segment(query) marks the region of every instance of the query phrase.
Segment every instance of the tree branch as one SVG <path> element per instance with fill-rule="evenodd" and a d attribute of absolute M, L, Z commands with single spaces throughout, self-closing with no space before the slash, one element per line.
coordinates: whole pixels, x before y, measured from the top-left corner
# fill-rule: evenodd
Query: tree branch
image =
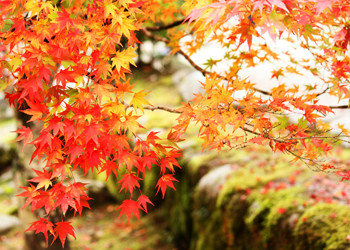
<path fill-rule="evenodd" d="M 339 106 L 328 106 L 329 108 L 334 109 L 349 109 L 350 107 L 349 105 L 341 105 Z"/>
<path fill-rule="evenodd" d="M 155 110 L 161 110 L 166 111 L 172 113 L 176 113 L 180 114 L 183 112 L 176 110 L 178 109 L 167 108 L 169 107 L 157 106 L 144 106 L 143 109 L 154 111 Z"/>
<path fill-rule="evenodd" d="M 147 30 L 152 31 L 159 31 L 169 29 L 180 25 L 186 23 L 185 19 L 181 19 L 183 20 L 179 20 L 167 25 L 161 26 L 156 26 L 146 27 Z"/>

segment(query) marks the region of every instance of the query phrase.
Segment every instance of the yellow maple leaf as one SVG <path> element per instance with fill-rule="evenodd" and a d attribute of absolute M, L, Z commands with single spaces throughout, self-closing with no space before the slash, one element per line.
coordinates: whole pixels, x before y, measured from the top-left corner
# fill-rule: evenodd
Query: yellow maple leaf
<path fill-rule="evenodd" d="M 341 124 L 338 124 L 338 129 L 339 127 L 342 131 L 342 133 L 348 136 L 349 134 L 349 130 L 343 127 L 345 126 Z"/>
<path fill-rule="evenodd" d="M 131 64 L 135 66 L 136 68 L 136 64 L 134 63 L 134 59 L 137 55 L 133 52 L 137 49 L 135 48 L 128 48 L 120 52 L 116 52 L 116 56 L 111 59 L 112 61 L 112 67 L 116 67 L 117 71 L 120 72 L 121 67 L 125 68 L 125 69 L 129 70 L 129 64 Z"/>
<path fill-rule="evenodd" d="M 148 105 L 152 105 L 145 99 L 143 98 L 150 92 L 144 92 L 144 90 L 142 90 L 134 94 L 133 99 L 132 99 L 130 104 L 134 107 L 135 111 L 136 112 L 137 112 L 136 110 L 137 108 L 144 112 L 142 105 L 144 104 Z"/>

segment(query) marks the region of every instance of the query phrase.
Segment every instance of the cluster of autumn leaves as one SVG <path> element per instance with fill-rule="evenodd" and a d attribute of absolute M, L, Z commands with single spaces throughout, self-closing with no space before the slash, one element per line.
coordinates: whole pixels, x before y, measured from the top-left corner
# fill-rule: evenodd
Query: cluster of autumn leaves
<path fill-rule="evenodd" d="M 96 0 L 92 1 L 78 0 L 52 1 L 23 0 L 9 1 L 0 1 L 0 39 L 2 86 L 13 88 L 5 94 L 10 103 L 31 117 L 29 121 L 32 125 L 25 124 L 17 130 L 18 136 L 17 140 L 34 146 L 32 160 L 36 157 L 45 163 L 44 171 L 34 170 L 37 176 L 29 180 L 30 184 L 20 196 L 26 197 L 25 206 L 31 205 L 33 210 L 44 208 L 48 219 L 40 218 L 27 229 L 43 233 L 48 240 L 48 232 L 64 244 L 67 234 L 75 235 L 69 222 L 61 221 L 54 224 L 48 220 L 52 213 L 65 214 L 69 208 L 80 214 L 84 206 L 89 208 L 85 185 L 74 180 L 74 171 L 81 170 L 85 173 L 91 170 L 106 172 L 107 179 L 113 173 L 118 179 L 118 188 L 130 194 L 130 199 L 124 200 L 120 206 L 120 215 L 139 217 L 139 210 L 147 211 L 147 204 L 152 204 L 151 200 L 139 191 L 144 174 L 158 166 L 160 174 L 156 187 L 164 197 L 167 187 L 174 188 L 174 167 L 180 167 L 176 159 L 182 155 L 175 142 L 180 141 L 190 123 L 200 124 L 199 136 L 203 139 L 203 148 L 216 149 L 245 147 L 248 143 L 269 144 L 273 150 L 289 153 L 309 164 L 317 164 L 328 170 L 333 167 L 331 163 L 318 163 L 320 154 L 330 151 L 333 143 L 342 137 L 329 135 L 329 129 L 318 118 L 332 112 L 332 107 L 317 104 L 317 98 L 321 93 L 310 91 L 300 96 L 297 87 L 287 87 L 282 84 L 269 92 L 257 89 L 246 79 L 239 79 L 238 73 L 242 67 L 254 67 L 257 58 L 261 63 L 279 57 L 265 45 L 252 46 L 255 38 L 260 37 L 263 30 L 275 39 L 287 33 L 296 35 L 304 41 L 318 42 L 320 50 L 310 50 L 326 68 L 331 70 L 334 77 L 325 80 L 328 92 L 342 99 L 350 97 L 347 80 L 350 72 L 347 50 L 350 35 L 347 21 L 350 5 L 341 6 L 338 0 L 321 1 L 270 0 L 248 1 L 185 1 L 181 7 L 179 2 L 170 1 Z M 178 123 L 164 140 L 154 132 L 142 136 L 137 133 L 143 127 L 137 122 L 144 108 L 152 108 L 145 98 L 147 93 L 143 91 L 135 92 L 128 78 L 136 55 L 135 51 L 140 38 L 138 34 L 167 43 L 174 53 L 182 54 L 193 66 L 207 77 L 203 85 L 204 93 L 200 94 L 177 110 L 161 109 L 179 113 Z M 222 75 L 202 68 L 188 57 L 209 40 L 231 49 L 225 58 L 232 63 L 229 71 Z M 283 122 L 275 117 L 283 117 L 294 110 L 300 111 L 304 117 L 294 124 L 284 118 Z M 180 39 L 190 34 L 195 38 L 181 46 Z M 321 31 L 320 25 L 331 27 L 341 27 L 340 30 Z M 244 89 L 247 95 L 236 99 L 233 93 Z M 236 25 L 228 27 L 224 24 L 231 18 L 236 18 Z M 245 42 L 250 48 L 245 52 L 238 50 Z M 209 68 L 223 60 L 208 61 Z M 282 69 L 274 73 L 277 80 L 283 73 Z M 342 127 L 342 135 L 348 136 L 346 129 Z M 314 75 L 321 75 L 316 69 L 311 70 Z M 290 72 L 299 73 L 293 68 L 288 68 Z M 156 33 L 167 29 L 165 35 Z"/>

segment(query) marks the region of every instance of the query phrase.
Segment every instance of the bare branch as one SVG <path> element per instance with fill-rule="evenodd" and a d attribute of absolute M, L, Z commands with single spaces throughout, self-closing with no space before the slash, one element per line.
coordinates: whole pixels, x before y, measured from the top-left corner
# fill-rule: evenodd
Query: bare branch
<path fill-rule="evenodd" d="M 156 35 L 155 35 L 148 30 L 148 28 L 143 27 L 141 30 L 146 36 L 152 39 L 157 41 L 161 41 L 167 43 L 171 42 L 167 39 L 163 37 Z"/>
<path fill-rule="evenodd" d="M 176 109 L 168 108 L 169 107 L 157 106 L 144 106 L 143 109 L 154 111 L 155 110 L 161 110 L 166 111 L 172 113 L 178 113 L 178 114 L 182 113 L 182 112 Z"/>
<path fill-rule="evenodd" d="M 183 20 L 179 20 L 167 25 L 162 26 L 158 26 L 146 27 L 147 30 L 152 31 L 157 31 L 169 29 L 183 24 L 186 23 L 185 19 L 181 19 Z"/>
<path fill-rule="evenodd" d="M 348 105 L 342 105 L 340 106 L 329 106 L 329 108 L 334 109 L 350 109 L 350 106 Z"/>
<path fill-rule="evenodd" d="M 167 107 L 159 106 L 143 106 L 143 109 L 154 111 L 157 110 L 161 110 L 166 111 L 172 113 L 178 113 L 178 114 L 182 113 L 182 112 L 176 109 Z M 129 105 L 124 102 L 125 101 L 120 101 L 122 104 L 126 106 L 126 108 L 131 108 L 135 107 L 133 105 Z"/>

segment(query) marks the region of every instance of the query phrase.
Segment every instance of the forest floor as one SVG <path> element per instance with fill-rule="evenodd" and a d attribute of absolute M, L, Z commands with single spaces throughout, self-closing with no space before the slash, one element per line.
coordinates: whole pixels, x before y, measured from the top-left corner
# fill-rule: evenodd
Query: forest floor
<path fill-rule="evenodd" d="M 71 249 L 82 250 L 98 249 L 121 250 L 146 250 L 150 249 L 157 250 L 169 250 L 176 249 L 172 243 L 171 235 L 168 232 L 166 226 L 162 221 L 161 216 L 158 211 L 140 217 L 140 221 L 136 218 L 131 218 L 128 224 L 124 215 L 118 220 L 118 211 L 116 211 L 118 205 L 114 204 L 102 204 L 100 206 L 84 212 L 80 218 L 78 216 L 71 220 L 75 230 L 76 240 L 69 236 Z M 17 227 L 6 234 L 0 236 L 0 250 L 22 250 L 24 242 L 22 233 L 23 227 Z"/>

